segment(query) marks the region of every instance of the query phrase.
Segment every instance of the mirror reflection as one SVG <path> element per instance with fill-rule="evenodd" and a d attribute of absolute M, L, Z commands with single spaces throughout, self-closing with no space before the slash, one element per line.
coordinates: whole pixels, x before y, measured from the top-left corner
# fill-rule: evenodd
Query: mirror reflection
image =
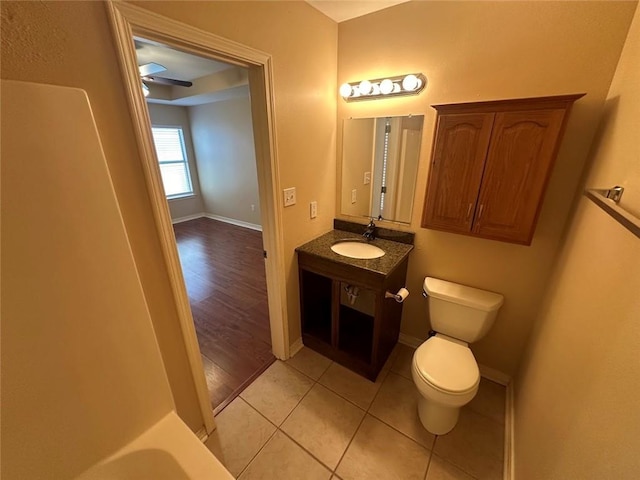
<path fill-rule="evenodd" d="M 368 217 L 410 224 L 416 182 L 424 115 L 409 116 L 349 119 L 344 120 L 343 135 L 341 202 L 341 214 L 346 215 Z"/>

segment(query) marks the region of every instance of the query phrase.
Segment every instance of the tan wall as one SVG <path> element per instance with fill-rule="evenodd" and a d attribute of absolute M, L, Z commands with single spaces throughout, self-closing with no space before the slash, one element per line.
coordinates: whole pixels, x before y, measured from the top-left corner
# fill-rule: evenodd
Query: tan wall
<path fill-rule="evenodd" d="M 168 200 L 168 203 L 172 219 L 176 219 L 202 213 L 204 209 L 196 160 L 192 140 L 191 128 L 189 120 L 188 108 L 180 106 L 147 103 L 147 104 L 152 125 L 169 126 L 178 126 L 182 127 L 186 153 L 188 160 L 193 189 L 195 196 Z"/>
<path fill-rule="evenodd" d="M 410 258 L 407 285 L 412 294 L 405 304 L 401 332 L 424 339 L 429 328 L 425 313 L 425 300 L 419 295 L 424 275 L 429 275 L 502 293 L 506 300 L 493 328 L 485 338 L 472 347 L 479 362 L 509 374 L 514 373 L 538 309 L 572 200 L 635 6 L 628 2 L 409 2 L 339 25 L 338 83 L 421 71 L 428 77 L 428 86 L 420 95 L 396 99 L 347 103 L 338 101 L 338 124 L 345 118 L 390 115 L 425 114 L 425 124 L 411 230 L 416 232 L 416 248 Z M 549 187 L 532 246 L 527 247 L 422 229 L 420 224 L 435 117 L 431 104 L 574 93 L 588 93 L 575 106 Z"/>
<path fill-rule="evenodd" d="M 0 3 L 2 18 L 2 78 L 80 87 L 86 90 L 91 100 L 108 164 L 167 371 L 178 412 L 183 420 L 195 431 L 203 425 L 183 343 L 175 340 L 181 337 L 175 306 L 152 215 L 118 64 L 104 5 L 96 2 L 4 2 Z M 142 7 L 270 53 L 274 59 L 275 112 L 281 187 L 298 187 L 298 205 L 283 210 L 283 224 L 290 340 L 300 337 L 297 275 L 294 248 L 331 228 L 335 207 L 335 149 L 337 25 L 304 2 L 141 2 Z M 308 204 L 312 200 L 318 201 L 318 217 L 310 221 Z"/>
<path fill-rule="evenodd" d="M 252 124 L 250 98 L 246 96 L 233 99 L 188 108 L 191 124 L 197 163 L 200 174 L 200 183 L 204 205 L 204 212 L 256 225 L 261 225 L 256 162 Z"/>
<path fill-rule="evenodd" d="M 104 5 L 97 2 L 4 2 L 0 3 L 2 26 L 1 46 L 2 78 L 77 87 L 86 90 L 91 102 L 99 133 L 147 302 L 164 359 L 178 413 L 193 431 L 200 429 L 203 425 L 184 345 L 174 340 L 181 337 L 175 305 L 153 219 L 120 72 Z"/>
<path fill-rule="evenodd" d="M 517 480 L 540 479 L 633 479 L 640 475 L 640 412 L 638 405 L 640 390 L 640 240 L 584 197 L 579 197 L 578 206 L 521 368 L 515 382 L 515 471 Z M 607 112 L 593 146 L 593 166 L 585 186 L 610 186 L 618 182 L 624 183 L 631 194 L 625 201 L 630 210 L 640 211 L 640 174 L 638 167 L 640 148 L 637 140 L 640 115 L 640 14 L 638 9 L 607 99 Z"/>
<path fill-rule="evenodd" d="M 144 432 L 174 408 L 149 314 L 86 96 L 80 90 L 2 81 L 2 233 L 2 479 L 72 478 Z"/>
<path fill-rule="evenodd" d="M 287 302 L 290 342 L 300 338 L 298 279 L 295 252 L 296 247 L 331 229 L 335 211 L 336 151 L 337 25 L 305 2 L 135 2 L 141 7 L 271 54 L 274 67 L 275 112 L 280 188 L 297 187 L 297 205 L 283 209 L 282 225 L 284 238 Z M 309 203 L 314 200 L 318 202 L 318 217 L 312 221 L 309 217 Z"/>
<path fill-rule="evenodd" d="M 375 127 L 375 119 L 364 119 L 360 118 L 342 121 L 343 137 L 347 138 L 348 142 L 343 142 L 342 157 L 348 160 L 343 164 L 341 180 L 341 212 L 346 215 L 368 217 L 371 210 L 371 183 L 364 185 L 364 173 L 369 171 L 373 181 L 373 158 Z M 351 203 L 351 193 L 354 188 L 357 192 L 356 203 Z"/>

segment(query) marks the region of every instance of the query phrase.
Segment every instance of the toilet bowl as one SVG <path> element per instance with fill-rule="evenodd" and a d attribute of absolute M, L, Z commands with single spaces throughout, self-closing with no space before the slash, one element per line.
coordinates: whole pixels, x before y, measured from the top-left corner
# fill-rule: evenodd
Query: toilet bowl
<path fill-rule="evenodd" d="M 502 295 L 473 288 L 438 279 L 427 277 L 424 283 L 424 291 L 429 300 L 430 321 L 436 333 L 415 350 L 412 362 L 412 376 L 420 395 L 418 406 L 418 414 L 421 422 L 428 431 L 437 435 L 446 434 L 454 428 L 458 420 L 460 408 L 470 402 L 477 393 L 480 379 L 479 367 L 467 343 L 480 339 L 489 330 L 504 299 Z"/>
<path fill-rule="evenodd" d="M 480 377 L 478 366 L 470 349 L 462 342 L 458 342 L 443 335 L 436 334 L 420 346 L 415 352 L 412 363 L 412 377 L 421 396 L 418 406 L 419 417 L 424 427 L 433 434 L 440 435 L 447 433 L 453 429 L 457 422 L 460 408 L 470 402 L 477 393 Z"/>

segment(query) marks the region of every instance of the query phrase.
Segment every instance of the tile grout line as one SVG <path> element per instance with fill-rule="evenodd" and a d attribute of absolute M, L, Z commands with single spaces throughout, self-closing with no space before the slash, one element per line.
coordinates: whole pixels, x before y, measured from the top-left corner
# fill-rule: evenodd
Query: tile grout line
<path fill-rule="evenodd" d="M 331 468 L 322 461 L 311 452 L 283 430 L 279 428 L 278 427 L 278 431 L 279 431 L 293 442 L 299 447 L 303 450 L 315 460 L 322 466 L 326 468 L 328 470 L 333 474 L 335 472 Z"/>
<path fill-rule="evenodd" d="M 252 405 L 246 400 L 239 395 L 235 399 L 239 398 L 241 400 L 252 409 L 256 412 L 270 424 L 274 426 L 275 428 L 274 432 L 270 435 L 264 443 L 258 450 L 251 458 L 245 467 L 241 470 L 236 478 L 240 478 L 240 477 L 249 466 L 266 446 L 273 437 L 278 430 L 277 426 L 267 418 Z"/>
<path fill-rule="evenodd" d="M 339 460 L 333 472 L 333 473 L 337 475 L 337 470 L 344 458 L 360 428 L 369 414 L 370 409 L 378 395 L 382 385 L 388 376 L 388 375 L 391 370 L 391 366 L 385 376 L 381 381 L 381 385 L 380 386 L 374 395 L 359 424 L 355 430 L 352 436 Z"/>
<path fill-rule="evenodd" d="M 328 386 L 320 383 L 320 379 L 324 376 L 331 366 L 337 362 L 331 361 L 331 362 L 321 375 L 319 376 L 317 380 L 314 380 L 314 384 L 310 390 L 317 385 L 319 385 L 340 398 L 346 401 L 360 410 L 364 412 L 363 416 L 351 437 L 341 456 L 333 469 L 328 466 L 317 458 L 303 446 L 294 439 L 287 435 L 286 432 L 277 427 L 280 430 L 297 445 L 301 447 L 304 451 L 308 453 L 322 465 L 329 469 L 332 475 L 337 475 L 336 471 L 344 457 L 363 422 L 366 417 L 371 404 L 369 406 L 366 410 L 349 399 L 348 399 Z M 372 404 L 378 392 L 377 391 L 371 402 Z M 282 424 L 284 425 L 284 420 Z M 293 413 L 293 411 L 289 414 Z"/>
<path fill-rule="evenodd" d="M 270 442 L 277 432 L 281 433 L 291 440 L 309 454 L 322 465 L 326 466 L 321 462 L 301 445 L 288 435 L 286 433 L 281 427 L 296 409 L 308 394 L 318 382 L 294 367 L 286 364 L 286 362 L 276 359 L 276 361 L 280 361 L 289 368 L 296 372 L 300 373 L 313 382 L 310 388 L 305 393 L 282 421 L 279 426 L 265 416 L 247 400 L 238 395 L 238 397 L 248 405 L 272 425 L 276 428 L 274 431 L 238 475 L 238 479 L 264 449 L 269 442 Z"/>
<path fill-rule="evenodd" d="M 423 448 L 429 452 L 429 457 L 424 478 L 426 479 L 433 461 L 434 451 L 438 436 L 434 436 L 431 448 L 426 447 L 388 423 L 371 413 L 371 409 L 379 395 L 383 385 L 392 373 L 402 378 L 407 379 L 405 376 L 392 370 L 393 364 L 386 371 L 380 382 L 380 386 L 375 392 L 366 409 L 363 408 L 330 387 L 321 383 L 320 381 L 335 362 L 331 361 L 321 374 L 315 379 L 297 368 L 284 362 L 288 367 L 301 374 L 312 381 L 312 384 L 281 423 L 279 427 L 263 415 L 245 399 L 241 397 L 240 398 L 261 416 L 277 429 L 273 433 L 240 473 L 241 476 L 260 453 L 273 438 L 277 431 L 279 431 L 312 458 L 325 468 L 335 475 L 347 452 L 352 444 L 366 417 L 370 415 L 374 418 L 409 440 Z M 281 428 L 310 392 L 317 384 L 364 412 L 363 416 L 346 446 L 336 465 L 333 469 L 323 462 L 288 434 Z M 442 460 L 455 467 L 461 469 L 461 471 L 473 478 L 477 478 L 455 463 L 443 458 Z M 469 409 L 475 413 L 482 416 L 495 423 L 500 423 L 495 420 L 472 409 Z"/>
<path fill-rule="evenodd" d="M 268 422 L 275 427 L 274 431 L 247 464 L 238 475 L 238 479 L 264 449 L 278 431 L 284 434 L 289 438 L 290 438 L 281 428 L 263 414 L 247 400 L 245 399 L 239 394 L 237 398 L 240 398 L 241 400 L 255 411 Z M 289 417 L 315 385 L 316 381 L 299 371 L 293 367 L 287 365 L 287 368 L 291 368 L 296 372 L 300 373 L 314 382 L 311 386 L 282 421 L 280 425 L 283 425 Z M 277 359 L 276 361 L 281 361 L 285 365 L 287 363 Z M 296 442 L 297 445 L 300 445 Z M 253 381 L 257 380 L 257 378 Z"/>
<path fill-rule="evenodd" d="M 367 416 L 367 412 L 365 411 L 363 416 L 351 437 L 347 445 L 339 459 L 332 473 L 333 475 L 337 475 L 338 468 L 343 460 L 353 441 L 358 432 Z"/>
<path fill-rule="evenodd" d="M 274 431 L 264 443 L 256 453 L 252 457 L 247 464 L 240 472 L 236 478 L 239 479 L 242 475 L 254 461 L 257 457 L 264 449 L 269 443 L 278 431 L 278 430 L 277 426 Z"/>
<path fill-rule="evenodd" d="M 313 381 L 312 385 L 282 422 L 280 426 L 276 426 L 277 431 L 279 431 L 288 438 L 320 464 L 329 470 L 332 474 L 336 472 L 332 469 L 318 458 L 311 452 L 292 437 L 285 431 L 281 427 L 285 424 L 287 420 L 293 413 L 302 402 L 303 400 L 316 385 L 324 386 L 318 382 L 319 380 L 330 367 L 334 363 L 332 360 L 331 362 L 318 378 L 317 380 L 294 367 L 295 366 L 288 366 L 301 373 Z"/>

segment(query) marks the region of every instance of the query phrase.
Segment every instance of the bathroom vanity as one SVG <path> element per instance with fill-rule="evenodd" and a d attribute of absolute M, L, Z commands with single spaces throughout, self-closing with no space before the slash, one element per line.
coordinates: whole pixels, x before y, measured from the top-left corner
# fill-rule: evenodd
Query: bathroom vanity
<path fill-rule="evenodd" d="M 337 242 L 347 240 L 364 241 L 362 234 L 336 229 L 297 248 L 299 269 L 302 334 L 304 345 L 374 381 L 398 340 L 403 305 L 393 298 L 387 298 L 384 293 L 396 294 L 405 284 L 409 252 L 413 249 L 413 234 L 382 229 L 377 229 L 378 237 L 367 243 L 382 249 L 385 253 L 380 258 L 364 259 L 352 258 L 335 253 L 331 248 Z M 347 222 L 336 221 L 336 226 L 344 227 Z M 365 225 L 357 225 L 357 231 L 364 231 Z"/>

